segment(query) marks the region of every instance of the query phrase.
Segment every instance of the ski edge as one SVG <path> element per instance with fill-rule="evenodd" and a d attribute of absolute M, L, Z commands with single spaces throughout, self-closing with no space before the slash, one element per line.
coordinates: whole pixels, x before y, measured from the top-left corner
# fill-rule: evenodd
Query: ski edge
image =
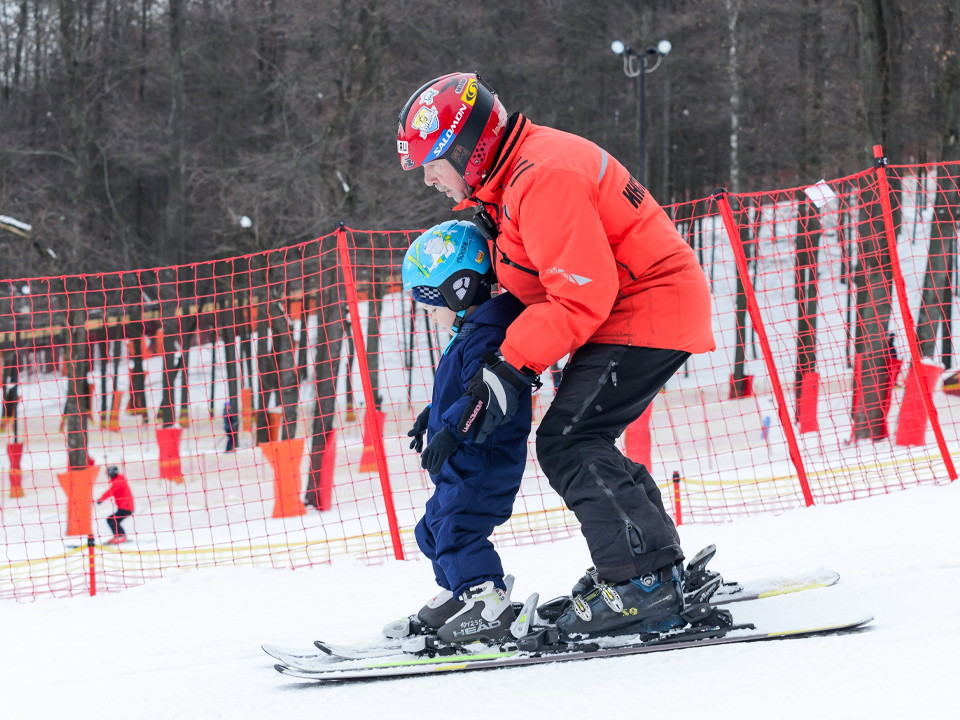
<path fill-rule="evenodd" d="M 480 653 L 478 658 L 460 657 L 432 658 L 433 662 L 419 662 L 407 665 L 396 665 L 351 669 L 336 669 L 309 671 L 278 664 L 273 667 L 282 675 L 322 683 L 330 683 L 368 679 L 390 679 L 428 675 L 436 673 L 466 671 L 574 661 L 606 657 L 617 657 L 700 647 L 841 634 L 861 629 L 873 621 L 873 615 L 867 615 L 858 619 L 835 624 L 814 627 L 751 633 L 746 635 L 683 640 L 677 642 L 605 648 L 596 651 L 546 654 L 523 654 L 519 651 Z"/>

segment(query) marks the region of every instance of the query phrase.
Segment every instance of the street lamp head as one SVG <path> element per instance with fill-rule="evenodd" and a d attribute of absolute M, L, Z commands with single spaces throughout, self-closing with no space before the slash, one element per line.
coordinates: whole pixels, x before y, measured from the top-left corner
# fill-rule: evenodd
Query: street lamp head
<path fill-rule="evenodd" d="M 623 54 L 626 49 L 625 45 L 621 40 L 616 40 L 611 43 L 611 49 L 615 54 L 619 55 Z"/>
<path fill-rule="evenodd" d="M 665 55 L 669 54 L 672 49 L 672 44 L 667 40 L 662 40 L 657 44 L 657 49 L 660 55 Z"/>

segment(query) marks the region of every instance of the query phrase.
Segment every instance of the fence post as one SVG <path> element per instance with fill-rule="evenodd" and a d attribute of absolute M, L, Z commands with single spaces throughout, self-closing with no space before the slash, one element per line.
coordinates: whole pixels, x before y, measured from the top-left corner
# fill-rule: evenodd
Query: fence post
<path fill-rule="evenodd" d="M 359 319 L 359 303 L 353 267 L 348 246 L 345 226 L 342 222 L 337 231 L 337 242 L 344 278 L 347 300 L 351 315 L 351 326 L 361 378 L 367 413 L 377 412 L 367 361 L 365 343 Z M 382 435 L 378 432 L 373 432 L 373 445 L 389 527 L 391 541 L 396 559 L 401 560 L 405 559 L 394 505 Z"/>
<path fill-rule="evenodd" d="M 93 535 L 88 535 L 87 541 L 88 553 L 89 577 L 89 595 L 92 597 L 96 595 L 95 564 L 95 544 Z"/>
<path fill-rule="evenodd" d="M 797 472 L 806 506 L 812 506 L 814 502 L 800 454 L 790 415 L 760 313 L 752 283 L 750 281 L 748 266 L 733 212 L 728 200 L 728 191 L 723 188 L 717 188 L 714 193 L 734 254 L 738 270 L 746 296 L 748 313 L 760 344 L 763 357 L 771 382 L 778 408 L 778 413 L 788 445 L 790 458 Z"/>
<path fill-rule="evenodd" d="M 922 361 L 912 315 L 910 310 L 900 263 L 892 214 L 889 185 L 886 170 L 887 160 L 883 155 L 882 145 L 875 145 L 873 149 L 876 175 L 877 179 L 884 227 L 890 254 L 895 288 L 897 293 L 901 316 L 907 337 L 911 358 L 912 369 L 918 380 L 923 407 L 931 423 L 937 443 L 951 481 L 957 480 L 957 474 L 944 439 L 925 374 L 921 369 Z"/>

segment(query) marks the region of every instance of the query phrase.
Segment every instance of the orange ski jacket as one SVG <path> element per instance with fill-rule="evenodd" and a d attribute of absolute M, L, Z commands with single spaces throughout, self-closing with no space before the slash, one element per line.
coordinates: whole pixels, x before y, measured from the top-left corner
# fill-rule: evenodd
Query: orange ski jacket
<path fill-rule="evenodd" d="M 528 306 L 509 328 L 500 352 L 509 364 L 539 373 L 588 342 L 682 350 L 697 354 L 714 350 L 709 289 L 693 250 L 686 244 L 662 208 L 617 160 L 593 143 L 574 135 L 534 124 L 518 113 L 490 175 L 457 210 L 482 202 L 500 228 L 491 252 L 500 286 Z"/>

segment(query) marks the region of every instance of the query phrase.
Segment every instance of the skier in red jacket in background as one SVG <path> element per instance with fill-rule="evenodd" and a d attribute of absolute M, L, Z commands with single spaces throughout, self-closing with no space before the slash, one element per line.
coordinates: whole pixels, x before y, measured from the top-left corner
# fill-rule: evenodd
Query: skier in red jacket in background
<path fill-rule="evenodd" d="M 108 498 L 113 497 L 116 505 L 116 511 L 107 519 L 107 523 L 113 533 L 113 537 L 106 542 L 113 544 L 125 543 L 127 539 L 121 524 L 125 518 L 132 516 L 135 507 L 132 492 L 124 475 L 120 474 L 116 466 L 110 466 L 107 472 L 110 479 L 110 486 L 97 501 L 98 505 Z"/>
<path fill-rule="evenodd" d="M 488 240 L 498 284 L 526 306 L 469 386 L 470 401 L 457 430 L 479 442 L 516 412 L 521 392 L 538 382 L 538 376 L 564 356 L 570 355 L 554 399 L 537 432 L 537 457 L 551 484 L 577 516 L 595 565 L 577 585 L 557 622 L 563 639 L 666 630 L 684 625 L 680 539 L 648 469 L 621 455 L 614 442 L 692 354 L 714 351 L 709 288 L 696 257 L 664 211 L 628 170 L 605 150 L 585 139 L 531 122 L 519 112 L 509 115 L 498 97 L 475 73 L 452 73 L 425 84 L 410 97 L 399 117 L 397 148 L 403 170 L 424 169 L 424 182 L 459 203 L 456 209 L 476 208 L 474 222 Z"/>

